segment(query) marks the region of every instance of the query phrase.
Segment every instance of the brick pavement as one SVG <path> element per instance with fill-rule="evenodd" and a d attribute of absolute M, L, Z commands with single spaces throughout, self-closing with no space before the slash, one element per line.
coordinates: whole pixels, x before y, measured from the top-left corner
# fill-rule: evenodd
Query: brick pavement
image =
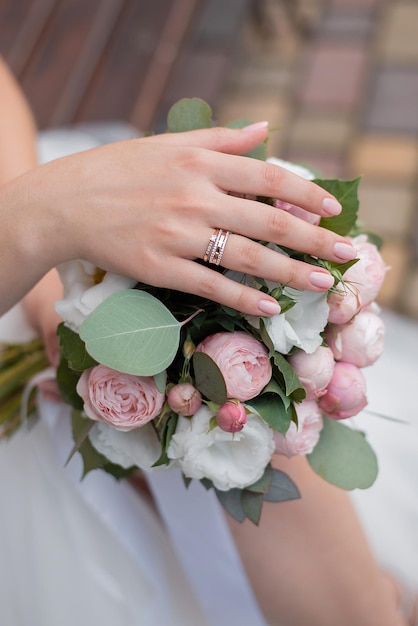
<path fill-rule="evenodd" d="M 364 222 L 384 238 L 383 256 L 391 267 L 379 298 L 382 305 L 418 319 L 418 213 L 417 190 L 418 156 L 418 3 L 414 0 L 293 0 L 294 14 L 285 9 L 292 3 L 281 0 L 258 0 L 263 9 L 259 21 L 246 24 L 244 43 L 237 56 L 232 74 L 216 112 L 220 124 L 240 116 L 255 120 L 268 119 L 275 130 L 269 143 L 269 152 L 287 159 L 309 164 L 327 177 L 352 178 L 363 175 L 360 187 L 361 215 Z"/>

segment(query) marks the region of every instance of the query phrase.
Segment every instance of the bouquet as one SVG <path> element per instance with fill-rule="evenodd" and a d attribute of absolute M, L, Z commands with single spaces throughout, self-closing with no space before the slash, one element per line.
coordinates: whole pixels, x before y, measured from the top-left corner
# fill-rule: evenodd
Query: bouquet
<path fill-rule="evenodd" d="M 386 271 L 375 235 L 365 232 L 358 220 L 358 179 L 350 181 L 318 179 L 309 169 L 270 159 L 323 186 L 341 202 L 344 211 L 336 217 L 318 219 L 315 223 L 351 238 L 359 258 L 341 265 L 266 243 L 278 252 L 328 269 L 334 277 L 334 286 L 327 294 L 307 292 L 217 267 L 231 278 L 250 285 L 277 298 L 282 312 L 271 318 L 249 316 L 200 297 L 137 283 L 128 278 L 110 274 L 82 260 L 69 262 L 58 268 L 64 285 L 64 299 L 56 304 L 63 321 L 58 330 L 62 354 L 56 377 L 64 401 L 71 405 L 74 446 L 69 458 L 78 450 L 83 457 L 84 473 L 99 468 L 121 478 L 137 470 L 164 471 L 180 467 L 187 485 L 192 478 L 215 490 L 220 502 L 234 518 L 258 523 L 264 501 L 282 501 L 300 497 L 297 485 L 284 473 L 271 466 L 273 454 L 306 455 L 313 469 L 328 481 L 345 489 L 367 488 L 377 476 L 377 459 L 362 432 L 340 422 L 356 415 L 367 405 L 367 391 L 362 369 L 372 364 L 382 353 L 384 329 L 375 301 Z M 168 115 L 168 131 L 176 132 L 212 126 L 210 106 L 198 99 L 184 99 L 173 106 Z M 256 198 L 304 219 L 315 220 L 317 216 L 274 198 Z M 265 160 L 266 148 L 264 143 L 248 156 Z M 232 123 L 236 127 L 250 123 L 243 120 Z"/>

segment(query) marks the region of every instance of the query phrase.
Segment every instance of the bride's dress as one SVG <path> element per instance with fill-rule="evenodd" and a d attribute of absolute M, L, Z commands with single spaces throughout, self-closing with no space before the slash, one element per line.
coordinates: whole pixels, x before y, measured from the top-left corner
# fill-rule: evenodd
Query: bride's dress
<path fill-rule="evenodd" d="M 65 468 L 65 461 L 72 444 L 67 406 L 41 400 L 39 422 L 29 430 L 23 429 L 9 441 L 0 444 L 0 623 L 9 626 L 143 626 L 228 626 L 238 623 L 242 626 L 267 626 L 255 600 L 216 497 L 195 481 L 187 491 L 176 471 L 152 473 L 149 482 L 163 521 L 126 481 L 118 482 L 101 471 L 92 472 L 81 482 L 81 459 L 76 455 Z M 418 589 L 418 506 L 417 403 L 414 399 L 418 345 L 418 325 L 387 313 L 388 337 L 386 351 L 379 362 L 364 372 L 368 380 L 370 409 L 412 421 L 409 425 L 395 423 L 366 413 L 356 418 L 356 426 L 365 429 L 379 457 L 380 475 L 372 489 L 352 495 L 378 559 Z M 97 137 L 97 127 L 92 135 L 89 129 L 47 133 L 40 138 L 40 156 L 45 160 L 130 134 L 132 130 L 123 125 L 103 128 L 107 137 Z M 0 340 L 29 339 L 31 333 L 18 305 L 0 320 Z"/>

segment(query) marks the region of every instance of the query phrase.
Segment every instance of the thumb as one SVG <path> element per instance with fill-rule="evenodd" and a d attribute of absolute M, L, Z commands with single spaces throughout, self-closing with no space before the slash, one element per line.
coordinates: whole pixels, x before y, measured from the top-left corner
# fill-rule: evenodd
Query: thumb
<path fill-rule="evenodd" d="M 153 136 L 149 139 L 170 145 L 199 147 L 205 149 L 232 154 L 242 155 L 252 150 L 266 139 L 268 130 L 268 122 L 259 122 L 242 128 L 237 129 L 222 127 L 215 127 L 207 129 L 201 129 L 177 133 L 167 133 Z"/>

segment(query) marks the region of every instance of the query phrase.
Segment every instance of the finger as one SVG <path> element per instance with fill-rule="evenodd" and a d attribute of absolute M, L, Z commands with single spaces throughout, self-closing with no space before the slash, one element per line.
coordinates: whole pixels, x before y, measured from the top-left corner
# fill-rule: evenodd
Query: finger
<path fill-rule="evenodd" d="M 337 262 L 344 262 L 356 258 L 358 252 L 347 239 L 327 229 L 316 226 L 286 212 L 263 203 L 229 196 L 223 203 L 221 212 L 218 204 L 215 217 L 218 221 L 216 226 L 253 239 L 274 243 L 321 258 Z"/>
<path fill-rule="evenodd" d="M 235 155 L 223 155 L 215 161 L 215 155 L 209 155 L 212 161 L 213 182 L 224 191 L 268 197 L 285 201 L 322 216 L 327 217 L 341 213 L 341 204 L 329 193 L 314 183 L 303 178 L 277 165 L 259 160 L 241 156 L 238 168 Z"/>
<path fill-rule="evenodd" d="M 167 287 L 187 293 L 194 294 L 251 315 L 271 316 L 280 312 L 280 307 L 275 299 L 255 289 L 236 282 L 226 277 L 221 273 L 190 260 L 172 258 L 167 265 L 163 280 L 154 286 Z"/>
<path fill-rule="evenodd" d="M 245 154 L 264 141 L 267 135 L 268 127 L 268 122 L 259 122 L 240 129 L 233 129 L 221 127 L 215 127 L 208 129 L 203 129 L 179 133 L 168 133 L 141 139 L 139 141 L 150 141 L 180 146 L 197 147 L 213 151 L 238 155 Z"/>

